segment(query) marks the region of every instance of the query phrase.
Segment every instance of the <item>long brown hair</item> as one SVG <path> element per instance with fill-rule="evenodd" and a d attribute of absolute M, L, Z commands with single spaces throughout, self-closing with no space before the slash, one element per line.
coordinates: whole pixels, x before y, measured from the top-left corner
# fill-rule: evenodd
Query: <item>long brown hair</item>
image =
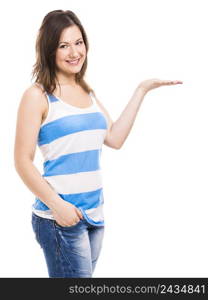
<path fill-rule="evenodd" d="M 79 72 L 75 74 L 75 80 L 87 93 L 94 90 L 88 85 L 84 79 L 84 77 L 87 67 L 87 54 L 89 47 L 89 45 L 86 33 L 80 21 L 74 12 L 67 10 L 55 10 L 50 12 L 45 16 L 43 20 L 37 36 L 35 48 L 36 50 L 36 61 L 34 65 L 33 64 L 32 78 L 36 77 L 35 78 L 35 83 L 41 84 L 47 93 L 53 93 L 56 87 L 56 69 L 55 56 L 59 41 L 62 30 L 69 26 L 76 25 L 78 26 L 82 34 L 86 49 L 86 57 L 82 68 Z"/>

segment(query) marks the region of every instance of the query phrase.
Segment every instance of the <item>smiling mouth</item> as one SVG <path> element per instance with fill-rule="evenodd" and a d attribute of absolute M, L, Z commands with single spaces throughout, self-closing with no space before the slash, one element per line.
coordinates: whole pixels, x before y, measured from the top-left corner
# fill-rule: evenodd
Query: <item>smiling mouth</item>
<path fill-rule="evenodd" d="M 73 65 L 78 65 L 80 61 L 80 57 L 79 59 L 71 61 L 67 60 L 66 61 L 68 64 Z"/>

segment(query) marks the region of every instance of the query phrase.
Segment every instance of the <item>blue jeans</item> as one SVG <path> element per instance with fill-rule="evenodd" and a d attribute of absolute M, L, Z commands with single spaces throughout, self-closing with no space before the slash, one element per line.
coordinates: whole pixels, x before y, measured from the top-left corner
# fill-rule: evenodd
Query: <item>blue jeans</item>
<path fill-rule="evenodd" d="M 88 223 L 85 219 L 81 219 L 77 224 L 65 227 L 61 226 L 54 220 L 43 218 L 38 216 L 32 212 L 32 225 L 35 236 L 36 239 L 43 251 L 47 266 L 49 277 L 64 277 L 71 278 L 92 277 L 93 272 L 101 250 L 104 233 L 104 226 L 95 226 Z"/>

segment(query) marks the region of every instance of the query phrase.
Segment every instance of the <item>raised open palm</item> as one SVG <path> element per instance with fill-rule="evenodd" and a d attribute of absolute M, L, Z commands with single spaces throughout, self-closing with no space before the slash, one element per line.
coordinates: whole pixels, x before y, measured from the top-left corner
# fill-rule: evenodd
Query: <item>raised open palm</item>
<path fill-rule="evenodd" d="M 150 79 L 142 81 L 139 85 L 138 88 L 143 90 L 146 93 L 151 90 L 157 88 L 161 86 L 171 85 L 182 84 L 183 82 L 179 80 L 161 80 L 157 78 L 152 78 L 154 79 Z"/>

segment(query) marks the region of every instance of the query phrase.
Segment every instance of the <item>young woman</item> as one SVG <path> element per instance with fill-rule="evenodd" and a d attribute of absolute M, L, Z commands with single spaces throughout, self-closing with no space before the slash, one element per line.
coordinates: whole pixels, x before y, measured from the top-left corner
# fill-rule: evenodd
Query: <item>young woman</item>
<path fill-rule="evenodd" d="M 36 61 L 33 71 L 34 83 L 26 89 L 20 102 L 17 118 L 15 146 L 14 152 L 15 168 L 25 184 L 35 196 L 35 200 L 32 206 L 32 224 L 36 239 L 43 251 L 50 277 L 92 277 L 102 246 L 104 227 L 103 204 L 104 202 L 101 171 L 99 162 L 103 144 L 115 149 L 120 149 L 129 134 L 145 94 L 152 89 L 165 85 L 175 85 L 183 82 L 154 79 L 142 81 L 135 90 L 132 97 L 117 121 L 113 122 L 105 108 L 97 98 L 93 89 L 89 87 L 84 78 L 87 67 L 87 55 L 89 46 L 86 33 L 78 17 L 71 11 L 54 10 L 45 16 L 39 31 L 36 43 Z M 40 173 L 33 163 L 36 147 L 37 143 L 44 157 L 44 175 Z"/>

